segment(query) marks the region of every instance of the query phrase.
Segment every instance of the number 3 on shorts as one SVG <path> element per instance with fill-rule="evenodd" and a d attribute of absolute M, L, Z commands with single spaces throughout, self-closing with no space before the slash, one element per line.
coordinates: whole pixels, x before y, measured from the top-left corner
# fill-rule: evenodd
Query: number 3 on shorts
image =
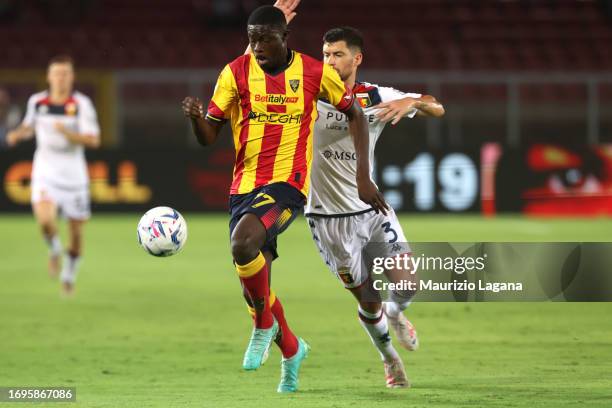
<path fill-rule="evenodd" d="M 393 238 L 392 238 L 387 242 L 390 243 L 394 243 L 397 241 L 398 237 L 398 235 L 396 231 L 392 228 L 391 229 L 391 224 L 390 222 L 386 222 L 381 225 L 381 228 L 383 228 L 383 232 L 386 233 L 391 233 L 393 234 Z"/>
<path fill-rule="evenodd" d="M 251 206 L 253 208 L 257 208 L 268 204 L 272 204 L 275 203 L 275 199 L 267 194 L 263 193 L 259 193 L 256 197 L 256 200 L 260 198 L 263 198 L 258 202 L 256 203 Z"/>

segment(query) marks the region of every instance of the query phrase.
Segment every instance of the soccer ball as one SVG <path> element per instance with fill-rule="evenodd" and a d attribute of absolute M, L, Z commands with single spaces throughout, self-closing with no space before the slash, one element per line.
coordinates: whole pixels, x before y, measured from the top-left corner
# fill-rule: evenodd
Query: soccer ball
<path fill-rule="evenodd" d="M 137 231 L 138 241 L 143 249 L 153 256 L 162 257 L 170 256 L 176 254 L 184 245 L 187 239 L 187 226 L 185 220 L 179 212 L 170 207 L 160 206 L 151 209 L 144 214 L 138 224 Z"/>

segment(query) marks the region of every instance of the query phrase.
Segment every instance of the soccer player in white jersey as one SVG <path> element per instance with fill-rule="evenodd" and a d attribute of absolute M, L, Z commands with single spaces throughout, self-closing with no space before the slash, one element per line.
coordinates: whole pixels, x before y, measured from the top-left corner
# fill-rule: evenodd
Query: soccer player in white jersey
<path fill-rule="evenodd" d="M 380 354 L 384 364 L 387 388 L 401 388 L 410 386 L 401 359 L 393 346 L 389 335 L 388 324 L 392 326 L 400 344 L 408 350 L 416 350 L 418 343 L 415 329 L 402 313 L 410 302 L 414 292 L 408 291 L 393 291 L 388 294 L 388 301 L 383 303 L 379 294 L 372 291 L 370 271 L 362 258 L 362 252 L 368 243 L 386 243 L 373 246 L 375 253 L 369 255 L 379 257 L 387 257 L 411 252 L 394 210 L 377 212 L 359 199 L 355 179 L 356 170 L 355 153 L 344 115 L 336 110 L 332 105 L 320 100 L 318 104 L 319 117 L 315 125 L 314 154 L 311 178 L 311 188 L 305 212 L 315 242 L 322 257 L 330 269 L 357 299 L 359 319 Z M 401 92 L 395 89 L 356 81 L 357 70 L 362 61 L 363 40 L 360 32 L 348 26 L 329 30 L 324 37 L 323 54 L 325 62 L 331 65 L 340 75 L 345 84 L 350 87 L 363 108 L 369 125 L 370 137 L 370 161 L 373 162 L 375 145 L 386 123 L 390 121 L 395 124 L 404 117 L 425 116 L 441 117 L 444 113 L 444 108 L 433 96 Z M 387 276 L 389 280 L 412 279 L 409 270 L 390 270 Z"/>
<path fill-rule="evenodd" d="M 31 183 L 31 199 L 33 211 L 49 249 L 49 274 L 55 278 L 59 273 L 64 293 L 71 294 L 74 289 L 79 261 L 82 251 L 82 237 L 83 225 L 90 216 L 89 179 L 84 152 L 85 148 L 97 148 L 100 143 L 100 132 L 95 109 L 90 99 L 73 88 L 75 74 L 73 60 L 68 56 L 57 56 L 50 61 L 47 71 L 48 90 L 32 95 L 28 101 L 26 115 L 19 127 L 7 135 L 7 142 L 9 146 L 36 136 L 36 149 L 34 155 Z M 58 211 L 69 220 L 69 245 L 61 268 L 62 246 L 58 235 L 57 218 Z"/>

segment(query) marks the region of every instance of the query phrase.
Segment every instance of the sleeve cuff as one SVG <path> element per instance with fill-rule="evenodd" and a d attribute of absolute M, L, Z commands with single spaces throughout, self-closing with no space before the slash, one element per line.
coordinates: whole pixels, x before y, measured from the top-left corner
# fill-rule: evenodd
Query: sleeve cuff
<path fill-rule="evenodd" d="M 347 111 L 351 109 L 355 101 L 355 98 L 353 94 L 351 94 L 350 100 L 345 99 L 347 95 L 343 96 L 343 97 L 340 103 L 341 104 L 336 105 L 336 109 L 337 109 L 341 112 L 345 113 Z"/>
<path fill-rule="evenodd" d="M 221 123 L 225 121 L 225 119 L 223 118 L 218 117 L 213 115 L 209 113 L 206 114 L 206 119 L 210 120 L 214 122 Z"/>

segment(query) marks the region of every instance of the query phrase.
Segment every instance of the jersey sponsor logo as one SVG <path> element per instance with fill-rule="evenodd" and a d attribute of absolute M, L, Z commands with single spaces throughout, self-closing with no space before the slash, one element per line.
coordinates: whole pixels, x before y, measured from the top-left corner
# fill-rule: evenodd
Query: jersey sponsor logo
<path fill-rule="evenodd" d="M 258 113 L 251 111 L 247 117 L 252 121 L 260 123 L 265 123 L 288 124 L 302 124 L 302 114 L 296 114 L 298 115 L 291 114 L 269 113 Z"/>
<path fill-rule="evenodd" d="M 297 91 L 299 88 L 300 80 L 298 79 L 292 79 L 288 81 L 290 82 L 289 83 L 290 87 L 291 88 L 293 92 L 297 92 Z"/>
<path fill-rule="evenodd" d="M 338 122 L 348 122 L 348 117 L 344 114 L 340 112 L 334 111 L 336 112 L 330 111 L 328 111 L 325 117 L 327 121 L 334 120 Z M 373 114 L 367 114 L 369 115 L 365 115 L 368 122 L 368 123 L 372 123 L 376 120 L 376 116 Z M 346 130 L 346 128 L 334 127 L 327 127 L 330 129 L 342 130 Z"/>
<path fill-rule="evenodd" d="M 349 129 L 347 125 L 342 125 L 336 122 L 332 122 L 334 123 L 328 123 L 325 125 L 325 129 L 329 130 L 342 131 L 348 131 Z"/>
<path fill-rule="evenodd" d="M 284 95 L 278 94 L 269 94 L 263 95 L 259 94 L 255 94 L 254 98 L 255 102 L 261 102 L 271 104 L 283 105 L 296 103 L 299 101 L 299 97 L 289 97 Z"/>
<path fill-rule="evenodd" d="M 344 160 L 357 160 L 357 156 L 356 152 L 337 151 L 326 150 L 323 152 L 323 156 L 327 159 Z"/>

